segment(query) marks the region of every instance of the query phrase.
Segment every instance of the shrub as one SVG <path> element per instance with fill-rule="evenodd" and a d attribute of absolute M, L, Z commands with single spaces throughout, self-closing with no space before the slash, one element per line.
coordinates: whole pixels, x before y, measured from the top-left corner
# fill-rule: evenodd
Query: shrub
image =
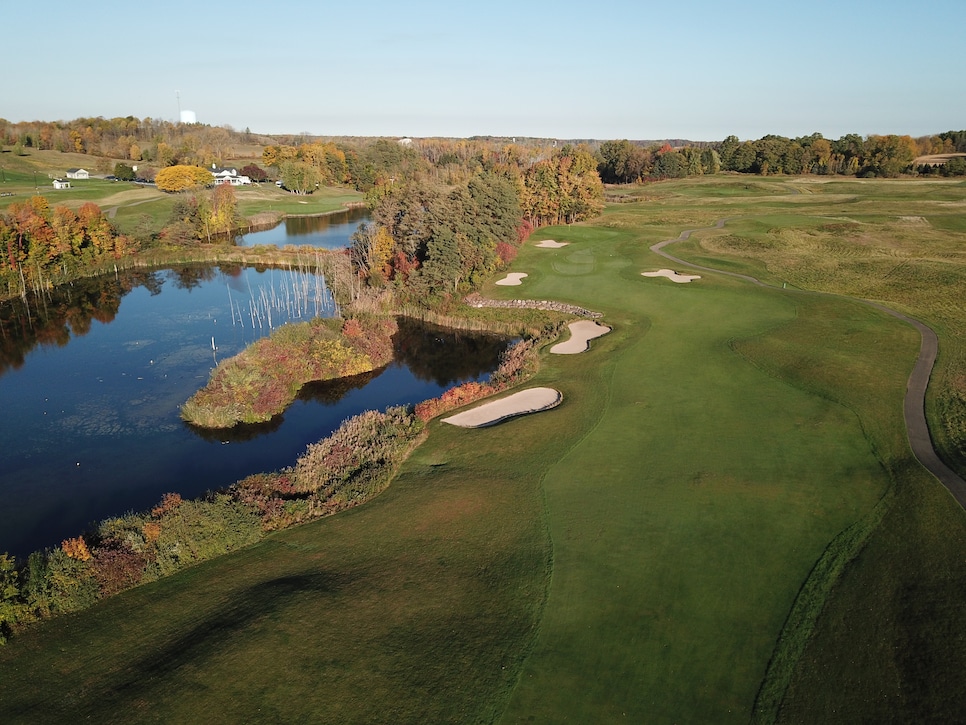
<path fill-rule="evenodd" d="M 501 263 L 501 267 L 506 267 L 513 261 L 516 259 L 518 252 L 517 248 L 505 242 L 501 242 L 497 244 L 496 251 Z"/>
<path fill-rule="evenodd" d="M 4 644 L 8 635 L 23 616 L 19 585 L 19 575 L 16 569 L 14 560 L 4 553 L 0 558 L 0 645 Z"/>
<path fill-rule="evenodd" d="M 63 541 L 61 545 L 61 549 L 65 555 L 75 560 L 85 562 L 91 560 L 91 554 L 86 544 L 85 540 L 81 537 L 75 537 Z"/>
<path fill-rule="evenodd" d="M 398 328 L 394 318 L 363 316 L 344 321 L 317 319 L 308 322 L 283 325 L 270 336 L 257 341 L 237 355 L 219 364 L 211 374 L 208 384 L 181 407 L 181 416 L 185 421 L 207 428 L 227 428 L 240 422 L 251 423 L 265 422 L 283 411 L 295 398 L 302 386 L 307 382 L 345 377 L 371 371 L 388 363 L 393 355 L 392 336 Z"/>
<path fill-rule="evenodd" d="M 164 515 L 159 521 L 160 529 L 156 544 L 156 557 L 155 564 L 160 575 L 170 574 L 186 566 L 206 560 L 253 543 L 261 538 L 261 527 L 259 519 L 251 507 L 222 493 L 209 500 L 196 500 L 184 501 L 175 509 Z"/>
<path fill-rule="evenodd" d="M 96 549 L 93 555 L 93 575 L 98 584 L 100 597 L 108 597 L 135 586 L 141 583 L 148 561 L 145 556 L 128 548 L 119 542 L 112 540 L 108 546 Z"/>
<path fill-rule="evenodd" d="M 292 485 L 297 492 L 310 493 L 319 504 L 332 500 L 339 504 L 356 501 L 380 481 L 403 456 L 422 427 L 417 420 L 402 407 L 394 407 L 383 413 L 368 411 L 347 420 L 329 437 L 307 448 L 292 470 Z M 346 493 L 351 482 L 352 493 Z"/>

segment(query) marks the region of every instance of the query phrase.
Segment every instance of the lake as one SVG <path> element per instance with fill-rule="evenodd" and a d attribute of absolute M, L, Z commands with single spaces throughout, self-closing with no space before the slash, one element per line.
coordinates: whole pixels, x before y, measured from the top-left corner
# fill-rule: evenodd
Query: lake
<path fill-rule="evenodd" d="M 368 209 L 361 207 L 319 216 L 303 216 L 289 217 L 271 229 L 248 233 L 235 239 L 235 245 L 249 247 L 263 245 L 272 245 L 282 247 L 286 245 L 306 245 L 329 249 L 345 248 L 351 245 L 350 237 L 362 223 L 369 221 L 370 215 Z"/>
<path fill-rule="evenodd" d="M 500 336 L 460 333 L 401 319 L 396 361 L 382 370 L 350 379 L 306 386 L 298 400 L 281 416 L 266 424 L 223 431 L 197 431 L 181 421 L 178 407 L 206 382 L 212 366 L 264 335 L 284 321 L 332 314 L 333 306 L 322 278 L 313 274 L 222 265 L 133 272 L 77 282 L 25 307 L 19 300 L 0 305 L 0 552 L 23 556 L 33 550 L 56 545 L 103 518 L 152 507 L 168 491 L 190 498 L 257 472 L 276 470 L 292 464 L 308 444 L 327 436 L 346 418 L 366 410 L 419 402 L 463 381 L 484 379 L 496 366 L 508 341 Z"/>

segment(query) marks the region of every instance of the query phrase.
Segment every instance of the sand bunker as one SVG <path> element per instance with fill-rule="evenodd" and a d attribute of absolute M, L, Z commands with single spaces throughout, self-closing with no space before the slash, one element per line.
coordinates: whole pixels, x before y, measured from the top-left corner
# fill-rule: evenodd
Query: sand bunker
<path fill-rule="evenodd" d="M 443 422 L 466 428 L 479 428 L 493 425 L 513 417 L 550 409 L 559 405 L 562 400 L 562 394 L 555 389 L 539 387 L 525 390 L 495 401 L 489 402 L 467 411 L 442 419 Z"/>
<path fill-rule="evenodd" d="M 611 328 L 590 320 L 581 320 L 568 325 L 571 335 L 570 339 L 552 346 L 550 352 L 556 354 L 576 354 L 584 352 L 589 349 L 589 341 L 609 333 Z"/>
<path fill-rule="evenodd" d="M 697 275 L 690 275 L 680 274 L 669 269 L 662 269 L 657 271 L 640 273 L 646 277 L 665 277 L 676 283 L 688 283 L 694 280 L 700 279 L 701 277 Z"/>
<path fill-rule="evenodd" d="M 551 248 L 556 249 L 564 247 L 568 245 L 568 242 L 559 242 L 552 240 L 544 240 L 534 246 L 541 248 Z"/>
<path fill-rule="evenodd" d="M 529 275 L 525 273 L 508 273 L 505 278 L 502 279 L 495 282 L 496 285 L 505 286 L 518 286 L 522 284 L 521 280 Z"/>

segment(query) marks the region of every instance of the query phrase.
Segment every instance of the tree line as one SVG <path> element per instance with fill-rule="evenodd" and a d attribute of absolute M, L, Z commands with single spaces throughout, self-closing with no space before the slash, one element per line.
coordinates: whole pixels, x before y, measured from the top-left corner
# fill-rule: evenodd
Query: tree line
<path fill-rule="evenodd" d="M 380 178 L 367 196 L 373 219 L 353 235 L 350 257 L 358 276 L 371 287 L 381 287 L 390 282 L 403 300 L 425 306 L 445 305 L 515 259 L 517 246 L 538 226 L 579 221 L 596 215 L 603 209 L 603 189 L 594 156 L 588 149 L 565 146 L 549 158 L 524 168 L 506 159 L 482 159 L 475 173 L 464 182 L 448 187 L 422 178 Z"/>
<path fill-rule="evenodd" d="M 864 137 L 851 133 L 834 140 L 826 139 L 818 133 L 796 138 L 768 135 L 754 141 L 742 141 L 732 134 L 719 143 L 673 147 L 669 144 L 640 145 L 627 140 L 604 141 L 598 148 L 599 171 L 604 183 L 628 183 L 666 178 L 681 178 L 725 171 L 754 174 L 794 174 L 847 175 L 866 177 L 895 177 L 904 173 L 928 174 L 944 172 L 931 166 L 914 167 L 914 160 L 921 155 L 966 153 L 966 131 L 949 131 L 936 135 L 915 139 L 907 135 L 872 135 Z M 959 175 L 960 162 L 953 159 L 945 172 Z"/>
<path fill-rule="evenodd" d="M 97 205 L 89 202 L 82 205 L 76 212 L 65 206 L 51 207 L 43 196 L 34 196 L 24 201 L 12 203 L 0 217 L 0 290 L 5 296 L 25 295 L 28 290 L 43 290 L 48 288 L 53 278 L 69 278 L 78 270 L 107 259 L 116 259 L 136 251 L 137 245 L 130 237 L 119 233 Z"/>

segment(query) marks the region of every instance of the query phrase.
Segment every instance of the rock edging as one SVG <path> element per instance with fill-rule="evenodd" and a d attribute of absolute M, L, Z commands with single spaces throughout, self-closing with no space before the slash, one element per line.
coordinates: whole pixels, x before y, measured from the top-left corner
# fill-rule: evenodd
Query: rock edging
<path fill-rule="evenodd" d="M 560 312 L 594 319 L 602 317 L 603 313 L 592 311 L 578 306 L 551 300 L 525 300 L 521 299 L 509 300 L 499 300 L 487 299 L 474 292 L 463 300 L 472 307 L 481 308 L 486 307 L 497 308 L 534 309 Z"/>

